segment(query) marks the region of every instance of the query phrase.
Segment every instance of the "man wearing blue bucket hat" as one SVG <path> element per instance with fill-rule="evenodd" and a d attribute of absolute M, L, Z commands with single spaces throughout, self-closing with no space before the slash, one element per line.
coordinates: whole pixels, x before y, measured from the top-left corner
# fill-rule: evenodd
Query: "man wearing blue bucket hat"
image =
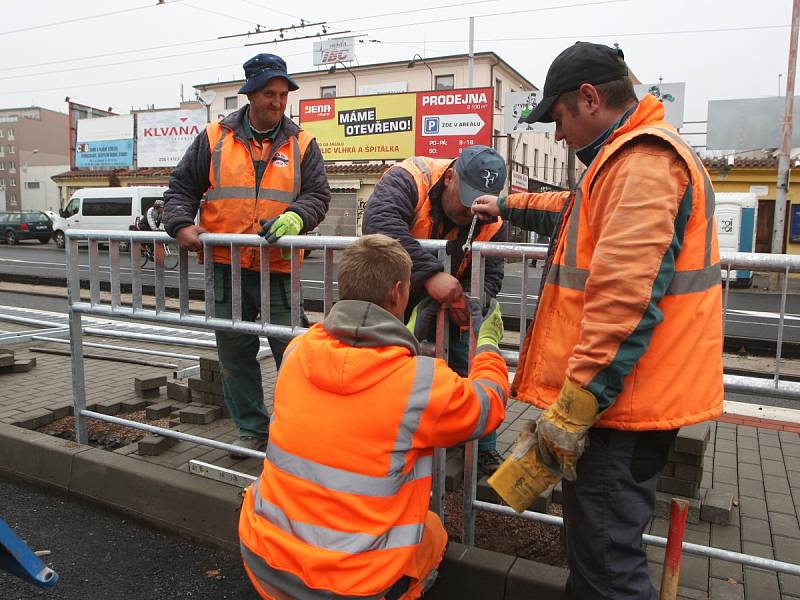
<path fill-rule="evenodd" d="M 165 201 L 164 221 L 166 230 L 184 249 L 203 251 L 200 233 L 260 234 L 272 244 L 284 235 L 300 235 L 313 229 L 324 219 L 330 200 L 330 191 L 320 150 L 314 138 L 285 115 L 289 92 L 300 88 L 287 72 L 286 64 L 280 56 L 265 53 L 257 55 L 243 64 L 246 80 L 238 92 L 247 96 L 248 104 L 216 123 L 211 123 L 197 137 L 172 173 Z M 264 449 L 267 441 L 269 417 L 264 405 L 261 372 L 257 357 L 259 338 L 255 335 L 217 331 L 216 336 L 225 402 L 239 430 L 240 439 L 234 444 L 249 449 Z M 280 248 L 269 248 L 267 264 L 261 264 L 260 247 L 242 247 L 240 253 L 241 275 L 241 313 L 244 320 L 254 321 L 260 313 L 260 271 L 268 268 L 270 275 L 270 323 L 290 326 L 290 260 Z M 232 315 L 231 292 L 231 250 L 229 246 L 212 246 L 205 259 L 214 262 L 214 311 L 217 318 L 230 319 Z M 278 368 L 289 340 L 268 337 Z M 207 198 L 201 211 L 199 226 L 194 223 L 203 195 Z"/>

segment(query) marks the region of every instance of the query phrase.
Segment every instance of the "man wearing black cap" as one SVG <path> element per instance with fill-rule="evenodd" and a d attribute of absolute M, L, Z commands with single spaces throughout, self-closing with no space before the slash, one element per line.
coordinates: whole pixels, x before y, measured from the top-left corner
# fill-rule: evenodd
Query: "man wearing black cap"
<path fill-rule="evenodd" d="M 246 82 L 238 92 L 247 95 L 249 104 L 216 123 L 211 123 L 195 140 L 171 175 L 169 190 L 165 194 L 164 223 L 167 231 L 182 247 L 199 252 L 204 248 L 199 235 L 206 232 L 215 233 L 261 234 L 271 243 L 285 235 L 299 235 L 315 228 L 327 212 L 331 195 L 321 153 L 315 139 L 284 115 L 289 92 L 298 89 L 281 57 L 270 54 L 260 54 L 244 63 Z M 226 404 L 239 430 L 240 439 L 235 444 L 248 449 L 264 449 L 267 441 L 269 417 L 264 405 L 261 372 L 256 356 L 259 348 L 259 336 L 217 331 L 216 336 Z M 290 326 L 290 260 L 279 248 L 270 248 L 267 265 L 261 264 L 259 247 L 243 247 L 240 254 L 242 319 L 253 321 L 261 311 L 260 271 L 268 268 L 270 273 L 270 323 Z M 214 261 L 215 317 L 231 319 L 231 247 L 213 246 L 205 259 Z M 288 340 L 268 337 L 276 364 L 279 368 Z M 199 226 L 194 223 L 203 195 L 208 199 L 204 203 Z"/>
<path fill-rule="evenodd" d="M 641 538 L 653 515 L 658 477 L 678 429 L 721 415 L 723 402 L 720 267 L 714 215 L 714 194 L 707 173 L 687 142 L 664 119 L 664 108 L 653 95 L 637 100 L 621 51 L 601 45 L 579 42 L 558 55 L 548 71 L 541 101 L 529 117 L 529 122 L 556 122 L 556 141 L 565 140 L 588 169 L 572 192 L 479 197 L 472 210 L 485 217 L 500 215 L 523 228 L 552 236 L 534 323 L 525 341 L 511 393 L 545 410 L 534 424 L 521 434 L 516 454 L 537 465 L 527 482 L 529 490 L 542 490 L 562 477 L 569 566 L 568 590 L 572 598 L 656 599 Z M 513 458 L 497 474 L 514 471 Z"/>
<path fill-rule="evenodd" d="M 472 220 L 471 207 L 475 198 L 485 194 L 497 194 L 503 189 L 507 174 L 505 162 L 494 149 L 479 145 L 466 148 L 457 160 L 411 157 L 389 169 L 377 184 L 366 205 L 363 224 L 364 234 L 382 233 L 400 241 L 413 259 L 412 284 L 409 310 L 427 298 L 450 307 L 449 366 L 462 376 L 468 374 L 468 336 L 464 328 L 469 322 L 469 313 L 464 302 L 464 291 L 469 289 L 471 260 L 462 248 L 469 234 Z M 502 460 L 496 449 L 496 435 L 494 431 L 479 441 L 478 465 L 482 473 L 488 476 L 498 468 Z M 504 264 L 502 258 L 487 258 L 486 263 L 484 292 L 487 303 L 499 293 L 502 284 Z M 506 241 L 507 225 L 497 218 L 493 223 L 478 223 L 471 241 Z M 442 262 L 418 243 L 419 239 L 446 239 L 451 241 L 451 270 L 445 273 Z"/>

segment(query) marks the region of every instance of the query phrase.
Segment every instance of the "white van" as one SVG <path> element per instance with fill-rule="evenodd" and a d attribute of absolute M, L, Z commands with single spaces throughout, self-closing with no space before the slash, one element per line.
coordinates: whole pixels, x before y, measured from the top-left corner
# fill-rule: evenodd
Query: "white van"
<path fill-rule="evenodd" d="M 76 191 L 66 206 L 59 211 L 61 216 L 53 225 L 53 238 L 58 248 L 65 248 L 65 232 L 69 229 L 128 231 L 130 226 L 134 224 L 137 218 L 141 218 L 157 199 L 163 199 L 163 194 L 168 188 L 164 186 L 132 186 L 112 188 L 83 188 Z"/>

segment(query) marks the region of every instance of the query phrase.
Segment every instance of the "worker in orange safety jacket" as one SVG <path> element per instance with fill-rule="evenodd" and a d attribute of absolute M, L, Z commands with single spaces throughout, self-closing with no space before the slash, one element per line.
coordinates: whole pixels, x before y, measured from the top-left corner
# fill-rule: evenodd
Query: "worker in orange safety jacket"
<path fill-rule="evenodd" d="M 262 474 L 246 491 L 239 523 L 240 546 L 246 571 L 259 594 L 268 600 L 357 598 L 394 600 L 417 598 L 434 582 L 448 537 L 438 516 L 428 511 L 431 487 L 433 448 L 452 446 L 494 430 L 503 420 L 508 389 L 507 368 L 497 349 L 504 328 L 497 303 L 483 320 L 477 303 L 472 304 L 478 346 L 469 377 L 459 377 L 443 360 L 420 356 L 418 343 L 402 320 L 409 296 L 411 260 L 399 242 L 380 234 L 361 237 L 343 253 L 338 266 L 340 300 L 325 318 L 289 344 L 275 385 L 274 412 Z"/>

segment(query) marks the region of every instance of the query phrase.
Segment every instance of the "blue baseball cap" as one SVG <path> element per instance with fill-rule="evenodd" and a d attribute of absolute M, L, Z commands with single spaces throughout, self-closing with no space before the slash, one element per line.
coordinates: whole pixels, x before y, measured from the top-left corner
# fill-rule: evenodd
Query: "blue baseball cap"
<path fill-rule="evenodd" d="M 471 207 L 476 198 L 486 194 L 497 195 L 503 190 L 507 175 L 506 163 L 496 150 L 487 146 L 477 145 L 465 148 L 455 163 L 455 167 L 460 179 L 460 186 L 459 191 L 461 203 L 467 207 Z"/>
<path fill-rule="evenodd" d="M 281 57 L 273 54 L 261 53 L 250 59 L 243 64 L 246 80 L 245 84 L 240 88 L 239 93 L 246 94 L 258 91 L 266 85 L 268 81 L 275 77 L 282 77 L 288 81 L 289 88 L 290 92 L 299 89 L 299 85 L 288 75 L 286 63 Z"/>

